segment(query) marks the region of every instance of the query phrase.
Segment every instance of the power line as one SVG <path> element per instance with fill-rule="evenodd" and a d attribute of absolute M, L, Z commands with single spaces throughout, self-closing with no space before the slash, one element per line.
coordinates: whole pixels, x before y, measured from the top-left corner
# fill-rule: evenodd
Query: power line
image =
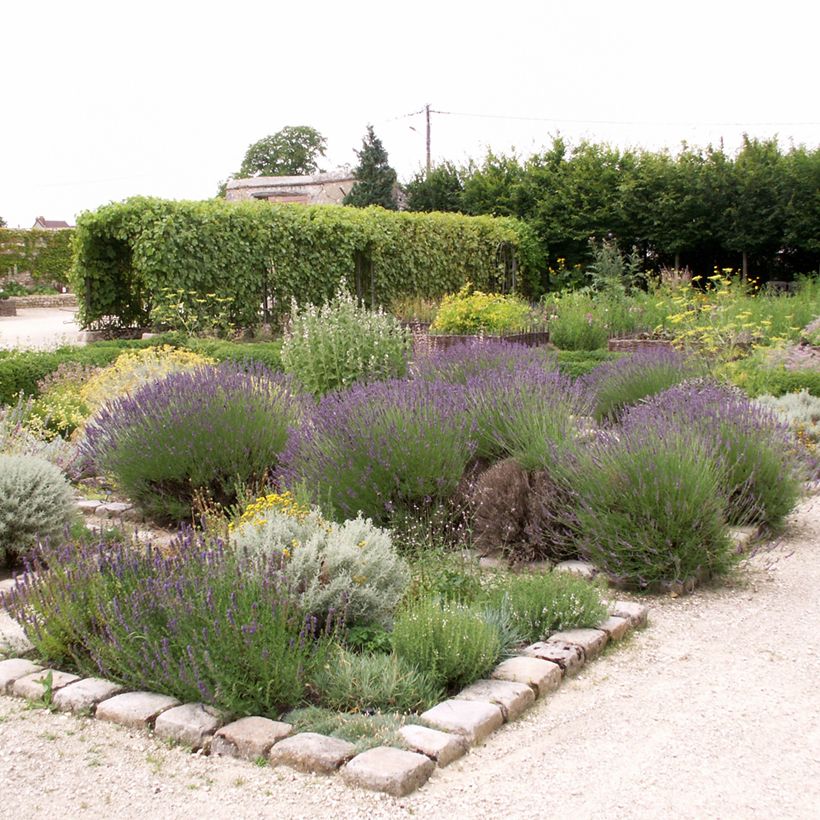
<path fill-rule="evenodd" d="M 819 126 L 820 122 L 816 121 L 787 121 L 783 122 L 767 121 L 745 122 L 738 121 L 712 122 L 670 121 L 632 120 L 580 119 L 551 118 L 505 114 L 470 112 L 437 110 L 431 108 L 428 113 L 460 117 L 516 121 L 540 122 L 560 125 L 567 124 L 621 125 L 722 127 L 765 126 Z M 384 122 L 392 122 L 426 113 L 426 106 L 418 110 L 389 119 Z"/>

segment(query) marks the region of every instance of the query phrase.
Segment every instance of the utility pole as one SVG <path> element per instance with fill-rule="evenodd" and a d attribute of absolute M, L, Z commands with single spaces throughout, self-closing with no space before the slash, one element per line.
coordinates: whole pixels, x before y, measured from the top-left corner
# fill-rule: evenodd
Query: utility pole
<path fill-rule="evenodd" d="M 426 173 L 428 178 L 431 170 L 431 131 L 430 108 L 430 104 L 425 104 L 426 124 Z"/>

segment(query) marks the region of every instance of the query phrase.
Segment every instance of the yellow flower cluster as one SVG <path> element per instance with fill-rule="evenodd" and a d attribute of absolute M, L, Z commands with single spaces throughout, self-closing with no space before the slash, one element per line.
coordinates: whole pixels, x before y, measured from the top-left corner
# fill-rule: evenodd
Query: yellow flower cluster
<path fill-rule="evenodd" d="M 93 377 L 82 387 L 80 394 L 82 399 L 92 411 L 114 398 L 130 393 L 147 383 L 175 372 L 194 369 L 201 366 L 215 363 L 214 359 L 187 350 L 164 346 L 125 351 L 109 366 Z"/>
<path fill-rule="evenodd" d="M 230 524 L 228 529 L 232 530 L 250 522 L 257 526 L 263 526 L 267 520 L 266 515 L 271 511 L 290 516 L 301 522 L 312 512 L 309 507 L 299 504 L 288 490 L 282 493 L 271 493 L 257 498 L 245 507 L 238 521 Z"/>

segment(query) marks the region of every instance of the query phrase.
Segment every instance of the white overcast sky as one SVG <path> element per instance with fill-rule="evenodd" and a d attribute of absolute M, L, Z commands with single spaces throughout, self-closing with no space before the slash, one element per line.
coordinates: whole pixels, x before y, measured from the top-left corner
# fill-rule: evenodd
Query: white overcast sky
<path fill-rule="evenodd" d="M 678 148 L 682 140 L 701 145 L 724 138 L 726 149 L 735 150 L 743 132 L 816 146 L 820 141 L 818 42 L 820 6 L 811 0 L 688 0 L 485 1 L 327 2 L 140 0 L 1 0 L 0 15 L 0 214 L 12 226 L 30 227 L 37 215 L 73 222 L 78 212 L 139 193 L 179 199 L 213 197 L 219 181 L 237 169 L 249 144 L 288 125 L 313 125 L 329 140 L 325 169 L 354 162 L 366 125 L 372 122 L 402 180 L 407 180 L 424 161 L 424 118 L 403 116 L 430 103 L 435 110 L 458 113 L 432 115 L 433 160 L 479 158 L 490 148 L 528 154 L 543 147 L 558 131 L 573 144 L 583 138 L 623 145 Z"/>

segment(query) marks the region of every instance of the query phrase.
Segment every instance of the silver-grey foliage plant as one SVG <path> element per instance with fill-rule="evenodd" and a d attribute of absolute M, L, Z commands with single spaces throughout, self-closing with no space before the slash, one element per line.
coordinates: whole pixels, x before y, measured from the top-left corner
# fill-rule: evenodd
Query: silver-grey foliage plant
<path fill-rule="evenodd" d="M 234 547 L 252 557 L 266 558 L 275 553 L 282 555 L 284 571 L 288 582 L 299 592 L 303 610 L 321 618 L 332 612 L 352 625 L 376 624 L 390 626 L 396 608 L 410 581 L 409 567 L 394 549 L 389 532 L 374 525 L 360 515 L 341 524 L 326 521 L 317 511 L 298 519 L 281 512 L 267 510 L 263 517 L 243 524 L 232 536 Z"/>
<path fill-rule="evenodd" d="M 72 490 L 61 471 L 55 466 L 39 457 L 20 455 L 0 455 L 0 565 L 23 554 L 40 541 L 57 539 L 63 535 L 75 512 L 75 508 Z"/>

